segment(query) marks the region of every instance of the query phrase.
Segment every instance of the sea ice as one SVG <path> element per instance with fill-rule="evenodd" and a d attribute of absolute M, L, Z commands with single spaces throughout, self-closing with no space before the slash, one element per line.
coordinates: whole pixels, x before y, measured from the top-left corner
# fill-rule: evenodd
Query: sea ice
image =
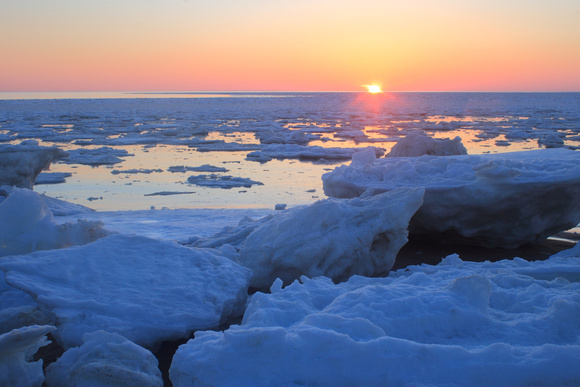
<path fill-rule="evenodd" d="M 565 145 L 564 141 L 561 137 L 556 134 L 550 134 L 540 139 L 538 139 L 538 144 L 543 146 L 546 148 L 557 148 L 562 147 Z"/>
<path fill-rule="evenodd" d="M 74 223 L 57 224 L 54 220 L 53 214 L 40 195 L 33 191 L 21 188 L 14 188 L 7 198 L 0 202 L 0 256 L 24 254 L 37 250 L 56 249 L 74 245 L 86 244 L 110 233 L 103 228 L 103 223 L 80 220 Z"/>
<path fill-rule="evenodd" d="M 100 148 L 80 148 L 68 151 L 70 156 L 63 162 L 69 164 L 98 165 L 111 165 L 123 162 L 122 157 L 126 157 L 131 155 L 125 149 L 117 149 L 110 147 L 102 147 Z"/>
<path fill-rule="evenodd" d="M 411 220 L 409 231 L 411 235 L 454 242 L 467 243 L 491 247 L 514 247 L 526 243 L 539 242 L 556 233 L 576 226 L 580 221 L 580 203 L 577 199 L 580 195 L 580 153 L 565 149 L 543 149 L 539 150 L 497 154 L 441 157 L 431 156 L 387 158 L 374 160 L 366 158 L 338 168 L 322 176 L 324 191 L 329 196 L 344 198 L 356 197 L 367 191 L 371 193 L 383 192 L 402 187 L 425 187 L 424 203 Z"/>
<path fill-rule="evenodd" d="M 302 279 L 283 289 L 280 280 L 271 287 L 272 294 L 257 293 L 252 296 L 241 325 L 234 325 L 224 332 L 196 332 L 195 338 L 180 346 L 173 359 L 170 371 L 171 380 L 176 387 L 192 385 L 356 385 L 374 386 L 395 385 L 447 385 L 454 386 L 477 385 L 517 386 L 536 385 L 574 385 L 580 380 L 580 324 L 580 248 L 572 252 L 553 256 L 546 261 L 528 262 L 521 259 L 479 263 L 464 262 L 456 255 L 449 256 L 438 265 L 413 266 L 392 273 L 386 278 L 367 278 L 355 276 L 345 283 L 334 284 L 328 278 Z M 228 372 L 223 372 L 223 364 L 228 364 Z"/>
<path fill-rule="evenodd" d="M 188 337 L 194 330 L 214 327 L 231 316 L 239 316 L 247 296 L 246 292 L 251 271 L 233 262 L 231 252 L 223 253 L 214 249 L 195 249 L 181 246 L 173 242 L 167 242 L 136 236 L 112 235 L 83 246 L 76 246 L 65 249 L 35 252 L 24 256 L 5 257 L 0 262 L 0 269 L 5 271 L 7 283 L 32 295 L 38 302 L 43 310 L 58 327 L 55 336 L 65 348 L 82 345 L 82 334 L 99 330 L 119 333 L 135 343 L 148 348 L 154 348 L 163 341 Z"/>
<path fill-rule="evenodd" d="M 462 139 L 458 136 L 453 139 L 437 139 L 427 136 L 415 133 L 410 133 L 396 143 L 386 157 L 414 157 L 424 155 L 444 156 L 457 155 L 467 155 L 467 150 L 460 140 Z"/>
<path fill-rule="evenodd" d="M 343 281 L 356 274 L 372 276 L 386 274 L 393 266 L 397 252 L 407 241 L 407 228 L 409 220 L 422 203 L 423 188 L 396 190 L 364 199 L 358 198 L 347 200 L 333 199 L 321 200 L 309 206 L 301 207 L 279 212 L 256 228 L 249 234 L 241 246 L 239 262 L 254 271 L 250 284 L 259 288 L 268 287 L 279 277 L 287 284 L 303 275 L 311 277 L 326 276 L 336 281 Z"/>
<path fill-rule="evenodd" d="M 316 135 L 309 134 L 302 130 L 296 130 L 292 131 L 281 128 L 275 126 L 274 128 L 270 127 L 257 133 L 256 136 L 262 144 L 298 144 L 303 145 L 307 144 L 312 140 L 318 139 L 320 137 Z"/>
<path fill-rule="evenodd" d="M 273 144 L 262 147 L 262 150 L 248 153 L 247 160 L 252 161 L 268 161 L 268 159 L 298 159 L 317 160 L 321 159 L 330 160 L 347 160 L 351 159 L 353 154 L 362 150 L 365 148 L 326 148 L 318 146 L 306 146 L 291 144 Z M 371 147 L 375 152 L 378 158 L 384 154 L 384 150 L 380 148 Z"/>
<path fill-rule="evenodd" d="M 65 183 L 68 177 L 72 176 L 72 173 L 64 172 L 41 172 L 35 179 L 34 185 L 51 184 L 58 184 Z"/>
<path fill-rule="evenodd" d="M 183 173 L 191 171 L 192 172 L 202 172 L 215 173 L 228 172 L 228 169 L 207 164 L 195 167 L 179 165 L 181 166 L 170 166 L 168 169 L 169 172 L 175 173 L 180 172 L 178 173 Z"/>
<path fill-rule="evenodd" d="M 187 182 L 194 185 L 199 186 L 214 188 L 230 189 L 237 187 L 244 187 L 249 188 L 253 185 L 263 185 L 262 182 L 252 180 L 248 178 L 236 177 L 231 176 L 227 175 L 223 176 L 212 174 L 210 175 L 194 175 L 189 177 Z"/>
<path fill-rule="evenodd" d="M 67 157 L 67 154 L 58 147 L 46 147 L 38 146 L 36 141 L 26 141 L 18 145 L 0 145 L 0 185 L 7 185 L 25 188 L 32 189 L 36 178 L 42 170 L 47 170 L 53 161 Z"/>
<path fill-rule="evenodd" d="M 41 387 L 45 379 L 42 368 L 42 360 L 31 362 L 32 357 L 39 348 L 47 344 L 46 334 L 54 330 L 55 326 L 43 326 L 35 325 L 13 330 L 0 336 L 0 383 L 2 386 L 19 387 Z"/>
<path fill-rule="evenodd" d="M 150 174 L 154 172 L 163 172 L 163 170 L 159 169 L 147 169 L 141 168 L 139 169 L 119 170 L 115 169 L 111 171 L 111 174 Z"/>
<path fill-rule="evenodd" d="M 137 345 L 118 334 L 101 331 L 97 331 L 92 333 L 88 333 L 83 336 L 84 343 L 79 347 L 69 349 L 55 362 L 49 365 L 46 371 L 46 385 L 50 387 L 71 386 L 118 386 L 163 387 L 163 382 L 157 360 L 151 352 Z"/>

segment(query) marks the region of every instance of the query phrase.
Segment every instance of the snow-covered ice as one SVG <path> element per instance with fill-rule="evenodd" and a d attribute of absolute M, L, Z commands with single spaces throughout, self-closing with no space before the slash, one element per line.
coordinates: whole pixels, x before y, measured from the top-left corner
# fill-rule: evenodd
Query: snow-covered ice
<path fill-rule="evenodd" d="M 25 254 L 37 250 L 56 249 L 76 245 L 80 245 L 88 243 L 109 234 L 109 232 L 103 228 L 103 224 L 99 222 L 81 220 L 71 223 L 57 224 L 51 211 L 40 194 L 24 188 L 14 188 L 7 198 L 0 201 L 0 257 L 15 254 Z"/>
<path fill-rule="evenodd" d="M 34 248 L 69 225 L 100 221 L 108 231 L 120 233 L 82 246 L 55 245 L 50 250 L 0 258 L 0 298 L 0 335 L 25 326 L 21 333 L 31 338 L 29 351 L 2 339 L 0 351 L 17 355 L 19 365 L 26 367 L 22 353 L 32 352 L 50 329 L 69 349 L 50 369 L 70 375 L 100 369 L 127 376 L 141 365 L 157 374 L 150 354 L 130 342 L 154 348 L 161 340 L 190 337 L 193 330 L 196 338 L 179 348 L 170 373 L 175 385 L 207 384 L 228 385 L 579 385 L 579 248 L 561 253 L 543 262 L 508 261 L 468 263 L 452 255 L 436 266 L 413 266 L 381 278 L 351 277 L 337 284 L 327 277 L 302 278 L 285 288 L 275 272 L 279 260 L 288 278 L 288 258 L 297 252 L 329 247 L 329 258 L 355 256 L 359 250 L 354 237 L 373 227 L 348 228 L 330 213 L 315 219 L 315 208 L 295 207 L 312 203 L 320 192 L 320 176 L 333 165 L 352 159 L 352 166 L 338 168 L 332 175 L 352 173 L 342 188 L 358 196 L 371 187 L 359 201 L 369 202 L 398 187 L 425 188 L 425 203 L 471 204 L 502 191 L 513 194 L 505 204 L 484 202 L 466 212 L 480 216 L 472 219 L 442 207 L 443 221 L 429 223 L 447 225 L 454 219 L 466 220 L 457 226 L 469 231 L 510 223 L 495 235 L 521 238 L 557 223 L 573 222 L 575 208 L 557 220 L 560 206 L 577 198 L 576 162 L 563 153 L 532 153 L 532 148 L 553 147 L 576 149 L 580 144 L 580 93 L 387 93 L 370 96 L 365 93 L 286 93 L 272 95 L 211 97 L 33 100 L 0 100 L 0 141 L 21 146 L 55 145 L 72 154 L 69 161 L 53 163 L 54 172 L 75 174 L 63 184 L 37 186 L 46 208 L 29 192 L 19 199 L 13 187 L 0 186 L 0 209 L 10 215 L 0 228 L 19 237 L 1 241 L 11 248 L 27 233 Z M 266 251 L 277 260 L 266 261 L 265 271 L 272 271 L 271 294 L 254 293 L 241 323 L 223 332 L 202 332 L 245 310 L 251 271 L 239 265 L 239 252 L 251 244 L 255 247 L 276 241 L 280 251 Z M 184 195 L 185 176 L 170 172 L 224 173 L 223 163 L 235 174 L 265 183 L 247 190 L 217 190 L 196 186 L 192 195 Z M 433 139 L 413 142 L 412 152 L 428 141 L 449 148 L 455 140 L 439 140 L 459 136 L 471 156 L 390 157 L 390 161 L 376 158 L 408 141 L 418 132 Z M 335 235 L 349 234 L 328 244 L 316 225 L 325 219 L 334 219 Z M 28 375 L 42 383 L 41 363 L 29 363 L 35 369 L 21 374 L 18 380 L 28 386 Z M 317 264 L 303 269 L 314 277 L 331 261 L 317 258 Z M 99 212 L 52 197 L 86 204 L 86 197 L 103 199 L 91 203 Z M 526 150 L 509 156 L 475 156 L 482 153 Z M 281 224 L 284 238 L 276 240 L 269 228 Z M 112 174 L 112 164 L 123 161 L 122 173 Z M 290 209 L 274 212 L 275 203 L 287 203 Z M 179 209 L 135 211 L 154 206 Z M 157 170 L 145 177 L 127 175 Z M 239 205 L 242 209 L 209 209 Z M 519 213 L 514 206 L 531 204 Z M 422 153 L 442 153 L 423 147 Z M 553 195 L 546 189 L 555 181 Z M 345 204 L 350 200 L 328 200 Z"/>
<path fill-rule="evenodd" d="M 223 332 L 197 332 L 194 338 L 177 349 L 170 371 L 171 379 L 176 387 L 194 385 L 358 385 L 373 386 L 396 385 L 446 385 L 455 386 L 476 385 L 515 386 L 538 385 L 576 385 L 580 380 L 580 324 L 580 248 L 573 252 L 555 256 L 544 262 L 528 262 L 518 258 L 508 261 L 476 263 L 465 262 L 455 255 L 447 257 L 437 266 L 422 265 L 395 272 L 386 278 L 367 278 L 356 276 L 344 283 L 334 284 L 328 278 L 302 279 L 283 289 L 275 282 L 271 294 L 257 293 L 251 298 L 241 325 L 235 325 Z"/>
<path fill-rule="evenodd" d="M 539 242 L 556 233 L 576 226 L 580 221 L 580 203 L 577 199 L 580 195 L 580 152 L 563 149 L 545 149 L 532 151 L 468 156 L 431 156 L 386 158 L 374 160 L 369 157 L 352 162 L 350 166 L 341 166 L 323 176 L 324 191 L 329 196 L 347 198 L 359 196 L 365 192 L 372 193 L 383 192 L 402 187 L 425 187 L 424 203 L 411 221 L 410 234 L 454 242 L 477 244 L 490 247 L 513 247 L 526 243 Z"/>
<path fill-rule="evenodd" d="M 7 284 L 5 280 L 5 274 L 0 271 L 0 334 L 6 333 L 12 330 L 27 326 L 36 325 L 45 325 L 49 324 L 48 318 L 40 310 L 36 301 L 28 294 Z"/>
<path fill-rule="evenodd" d="M 253 270 L 251 285 L 260 288 L 269 288 L 276 278 L 281 278 L 287 285 L 304 274 L 309 277 L 326 276 L 336 281 L 343 281 L 355 274 L 373 276 L 386 274 L 394 264 L 397 252 L 407 241 L 407 228 L 410 218 L 421 205 L 423 196 L 423 188 L 397 190 L 367 198 L 346 200 L 328 199 L 319 201 L 309 206 L 282 211 L 263 223 L 249 234 L 240 248 L 239 262 Z"/>
<path fill-rule="evenodd" d="M 38 146 L 37 141 L 25 141 L 18 145 L 0 145 L 0 185 L 7 185 L 25 188 L 32 189 L 36 178 L 42 170 L 48 169 L 53 161 L 64 158 L 67 154 L 58 147 L 50 147 Z"/>
<path fill-rule="evenodd" d="M 428 136 L 415 133 L 410 133 L 396 143 L 386 157 L 415 157 L 423 155 L 443 156 L 458 155 L 467 155 L 467 150 L 460 140 L 462 139 L 458 136 L 453 139 L 436 139 Z"/>
<path fill-rule="evenodd" d="M 32 361 L 32 357 L 40 347 L 47 344 L 46 335 L 55 329 L 53 326 L 46 326 L 35 325 L 13 330 L 7 333 L 0 335 L 0 383 L 2 386 L 27 387 L 41 387 L 45 379 L 42 368 L 42 360 Z"/>
<path fill-rule="evenodd" d="M 0 269 L 6 272 L 6 281 L 11 285 L 32 295 L 58 328 L 54 333 L 64 347 L 81 346 L 84 333 L 102 330 L 119 333 L 135 343 L 148 348 L 154 348 L 163 341 L 187 338 L 193 330 L 215 327 L 231 316 L 240 316 L 247 295 L 246 291 L 251 271 L 233 262 L 230 251 L 225 253 L 214 249 L 193 249 L 169 242 L 137 236 L 112 235 L 83 246 L 76 246 L 65 249 L 36 252 L 21 256 L 4 257 L 0 262 Z"/>
<path fill-rule="evenodd" d="M 83 338 L 84 343 L 79 347 L 72 348 L 67 351 L 55 362 L 49 365 L 46 371 L 46 385 L 50 387 L 73 386 L 121 386 L 162 387 L 163 383 L 157 360 L 151 352 L 135 344 L 118 334 L 101 331 L 85 334 Z"/>

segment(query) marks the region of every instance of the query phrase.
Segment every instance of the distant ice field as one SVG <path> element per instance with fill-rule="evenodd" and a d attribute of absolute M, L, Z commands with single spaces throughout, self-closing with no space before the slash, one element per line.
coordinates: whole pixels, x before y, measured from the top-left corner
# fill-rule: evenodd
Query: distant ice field
<path fill-rule="evenodd" d="M 321 175 L 340 165 L 350 163 L 350 155 L 359 148 L 375 147 L 377 152 L 388 152 L 398 139 L 412 132 L 420 132 L 436 138 L 461 137 L 470 154 L 508 152 L 546 147 L 580 147 L 580 93 L 225 93 L 168 93 L 92 93 L 28 94 L 0 93 L 0 143 L 16 144 L 26 140 L 36 140 L 42 145 L 57 145 L 72 154 L 69 159 L 53 164 L 50 172 L 61 173 L 42 179 L 46 183 L 35 187 L 35 191 L 103 211 L 192 208 L 273 208 L 277 204 L 284 203 L 290 206 L 309 204 L 323 197 Z"/>

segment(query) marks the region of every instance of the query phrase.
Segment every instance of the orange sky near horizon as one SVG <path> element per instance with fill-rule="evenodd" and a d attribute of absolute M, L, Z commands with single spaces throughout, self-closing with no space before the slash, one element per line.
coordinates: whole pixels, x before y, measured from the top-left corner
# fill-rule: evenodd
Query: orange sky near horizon
<path fill-rule="evenodd" d="M 0 91 L 364 91 L 363 85 L 377 83 L 385 90 L 396 91 L 580 91 L 580 0 L 410 0 L 406 2 L 386 0 L 256 0 L 245 2 L 229 0 L 103 0 L 93 2 L 74 0 L 3 0 L 0 10 Z"/>

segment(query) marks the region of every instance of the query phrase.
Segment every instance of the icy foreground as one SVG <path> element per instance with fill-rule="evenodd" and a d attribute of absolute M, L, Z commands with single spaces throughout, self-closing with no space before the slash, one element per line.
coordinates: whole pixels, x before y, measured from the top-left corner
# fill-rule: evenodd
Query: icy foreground
<path fill-rule="evenodd" d="M 117 334 L 103 331 L 84 334 L 84 344 L 79 347 L 69 349 L 54 363 L 47 368 L 46 383 L 48 387 L 71 386 L 121 386 L 162 387 L 163 383 L 157 360 L 152 353 Z"/>
<path fill-rule="evenodd" d="M 10 332 L 0 335 L 0 384 L 3 386 L 41 386 L 44 381 L 44 376 L 42 368 L 42 361 L 29 362 L 38 349 L 47 343 L 46 334 L 54 330 L 54 326 L 47 326 L 33 325 L 14 330 Z"/>
<path fill-rule="evenodd" d="M 348 282 L 334 284 L 328 278 L 303 279 L 281 290 L 279 281 L 272 288 L 272 294 L 255 293 L 248 306 L 242 324 L 221 332 L 196 332 L 195 338 L 178 348 L 169 372 L 174 386 L 209 385 L 231 386 L 238 385 L 270 386 L 275 385 L 447 385 L 454 386 L 477 385 L 514 386 L 537 385 L 575 385 L 580 383 L 580 331 L 580 246 L 541 262 L 528 262 L 518 258 L 510 261 L 476 263 L 464 262 L 455 255 L 449 256 L 436 266 L 422 265 L 395 272 L 386 278 L 352 277 Z M 223 364 L 228 364 L 228 372 L 223 372 Z"/>
<path fill-rule="evenodd" d="M 5 257 L 0 260 L 0 269 L 6 272 L 7 283 L 32 295 L 43 310 L 58 327 L 54 334 L 65 348 L 82 345 L 83 334 L 99 330 L 119 333 L 135 343 L 148 348 L 154 348 L 163 341 L 185 338 L 194 330 L 212 328 L 231 316 L 241 315 L 245 301 L 250 270 L 236 264 L 219 251 L 212 249 L 191 249 L 174 243 L 133 236 L 113 235 L 84 246 L 77 246 L 66 249 L 37 252 L 22 256 Z"/>
<path fill-rule="evenodd" d="M 339 200 L 331 199 L 319 201 L 309 206 L 285 211 L 274 216 L 251 231 L 241 246 L 239 262 L 253 270 L 251 285 L 259 288 L 268 287 L 279 277 L 286 285 L 303 275 L 310 277 L 325 276 L 337 281 L 343 281 L 356 274 L 370 276 L 385 275 L 394 264 L 396 255 L 401 247 L 407 242 L 407 228 L 409 220 L 422 203 L 423 190 L 419 188 L 413 189 L 402 189 L 364 199 Z"/>
<path fill-rule="evenodd" d="M 323 176 L 324 192 L 331 197 L 350 198 L 361 195 L 366 191 L 370 194 L 388 191 L 403 187 L 425 187 L 424 203 L 411 220 L 409 234 L 453 242 L 469 243 L 489 247 L 516 247 L 525 243 L 539 242 L 556 233 L 576 226 L 580 221 L 580 160 L 580 152 L 563 149 L 545 149 L 541 150 L 488 155 L 398 157 L 375 159 L 366 152 L 362 152 L 364 157 L 355 155 L 350 166 L 341 166 Z"/>
<path fill-rule="evenodd" d="M 38 146 L 36 141 L 31 141 L 16 145 L 0 145 L 0 185 L 7 185 L 30 189 L 32 189 L 36 178 L 42 170 L 48 169 L 51 163 L 56 160 L 67 157 L 67 153 L 56 147 L 46 147 Z"/>
<path fill-rule="evenodd" d="M 74 245 L 86 244 L 109 234 L 103 227 L 102 223 L 93 221 L 79 220 L 73 223 L 57 224 L 54 219 L 53 213 L 49 208 L 42 196 L 28 189 L 6 187 L 0 190 L 0 257 L 8 255 L 23 254 L 38 250 L 44 250 L 62 248 Z M 48 199 L 49 203 L 62 212 L 71 212 L 71 208 L 81 207 L 72 205 L 68 206 L 60 205 L 61 201 Z"/>

